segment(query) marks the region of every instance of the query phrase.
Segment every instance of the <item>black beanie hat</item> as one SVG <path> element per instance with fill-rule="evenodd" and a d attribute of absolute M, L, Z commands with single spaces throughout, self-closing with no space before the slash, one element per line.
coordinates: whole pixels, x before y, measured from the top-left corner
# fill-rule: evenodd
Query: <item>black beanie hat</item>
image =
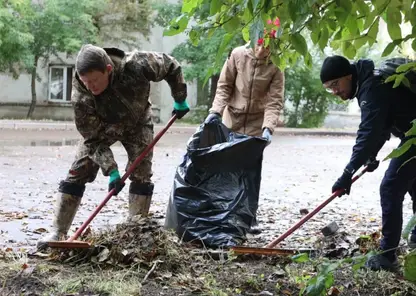
<path fill-rule="evenodd" d="M 327 57 L 323 62 L 320 74 L 320 78 L 322 82 L 322 83 L 352 74 L 351 64 L 350 63 L 346 58 L 341 56 L 335 55 L 336 56 Z"/>

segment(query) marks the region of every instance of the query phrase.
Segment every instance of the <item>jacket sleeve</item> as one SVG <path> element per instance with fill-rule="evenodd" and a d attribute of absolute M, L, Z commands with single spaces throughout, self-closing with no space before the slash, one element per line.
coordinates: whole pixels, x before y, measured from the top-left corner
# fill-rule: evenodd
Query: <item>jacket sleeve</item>
<path fill-rule="evenodd" d="M 149 81 L 158 82 L 164 80 L 169 84 L 171 91 L 172 96 L 176 102 L 180 103 L 184 101 L 187 97 L 187 86 L 184 79 L 181 67 L 177 60 L 173 57 L 164 53 L 152 52 L 136 52 L 132 59 L 136 62 L 144 66 L 143 71 L 144 77 Z"/>
<path fill-rule="evenodd" d="M 361 121 L 350 161 L 346 168 L 350 172 L 354 173 L 372 156 L 383 146 L 386 139 L 386 132 L 385 127 L 389 112 L 389 95 L 390 91 L 387 87 L 391 88 L 391 85 L 379 85 L 370 89 L 360 103 L 361 113 Z"/>
<path fill-rule="evenodd" d="M 117 164 L 115 161 L 113 154 L 110 148 L 110 144 L 104 135 L 105 133 L 105 126 L 97 115 L 96 112 L 94 103 L 92 98 L 86 94 L 82 94 L 75 90 L 73 90 L 72 99 L 73 104 L 76 128 L 83 137 L 83 143 L 88 151 L 88 155 L 102 170 L 104 176 L 108 176 L 113 169 L 118 169 Z"/>
<path fill-rule="evenodd" d="M 391 136 L 391 134 L 390 130 L 386 130 L 388 131 L 383 132 L 382 137 L 381 135 L 380 140 L 375 147 L 374 151 L 371 153 L 370 157 L 376 158 L 378 154 L 378 153 L 382 148 L 384 145 L 386 141 L 390 140 Z"/>
<path fill-rule="evenodd" d="M 264 119 L 262 129 L 267 128 L 273 133 L 275 128 L 277 125 L 280 113 L 283 108 L 284 96 L 284 88 L 285 80 L 284 73 L 278 70 L 275 74 L 271 82 L 266 104 L 265 107 Z"/>
<path fill-rule="evenodd" d="M 211 109 L 208 111 L 211 113 L 218 113 L 222 116 L 224 110 L 230 100 L 234 90 L 236 77 L 237 75 L 237 71 L 234 50 L 224 64 L 218 81 L 215 97 Z"/>

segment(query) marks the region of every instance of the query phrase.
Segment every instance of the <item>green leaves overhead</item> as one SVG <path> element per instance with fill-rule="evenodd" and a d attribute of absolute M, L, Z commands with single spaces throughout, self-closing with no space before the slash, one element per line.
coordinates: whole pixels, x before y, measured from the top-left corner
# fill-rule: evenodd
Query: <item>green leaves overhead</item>
<path fill-rule="evenodd" d="M 387 26 L 388 32 L 392 40 L 397 40 L 402 38 L 401 30 L 400 25 L 402 21 L 401 13 L 396 8 L 390 7 L 387 10 Z"/>
<path fill-rule="evenodd" d="M 312 56 L 307 41 L 308 39 L 323 52 L 329 46 L 351 59 L 357 55 L 357 51 L 365 45 L 373 46 L 379 39 L 381 20 L 386 21 L 388 36 L 392 39 L 383 52 L 383 56 L 388 56 L 406 40 L 416 51 L 416 29 L 404 37 L 401 25 L 407 23 L 416 27 L 416 0 L 356 0 L 352 1 L 342 0 L 321 1 L 315 0 L 292 0 L 288 1 L 274 0 L 184 0 L 182 8 L 182 15 L 172 21 L 170 25 L 165 29 L 164 34 L 170 36 L 182 33 L 188 33 L 195 45 L 202 36 L 208 36 L 203 31 L 215 31 L 222 27 L 228 34 L 233 34 L 237 31 L 241 32 L 245 40 L 253 47 L 259 38 L 263 38 L 265 28 L 268 34 L 272 29 L 276 29 L 278 38 L 264 40 L 267 45 L 272 44 L 272 61 L 281 67 L 291 66 L 302 56 L 306 64 L 311 65 Z M 278 17 L 281 25 L 275 26 L 269 23 Z M 223 45 L 220 50 L 229 51 L 229 45 Z M 223 54 L 219 51 L 218 56 Z"/>
<path fill-rule="evenodd" d="M 302 35 L 298 33 L 294 33 L 296 34 L 291 35 L 291 41 L 293 46 L 297 52 L 304 56 L 308 55 L 307 54 L 308 49 L 306 41 Z"/>
<path fill-rule="evenodd" d="M 166 30 L 164 31 L 164 35 L 167 36 L 171 36 L 176 35 L 183 32 L 187 27 L 189 21 L 189 17 L 187 15 L 183 14 L 177 18 L 173 20 Z"/>

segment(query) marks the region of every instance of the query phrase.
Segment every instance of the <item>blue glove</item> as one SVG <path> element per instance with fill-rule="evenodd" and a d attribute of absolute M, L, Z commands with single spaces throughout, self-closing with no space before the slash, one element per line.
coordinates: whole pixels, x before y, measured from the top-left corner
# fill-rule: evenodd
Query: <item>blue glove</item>
<path fill-rule="evenodd" d="M 176 114 L 178 119 L 180 119 L 186 115 L 190 110 L 189 106 L 186 101 L 185 99 L 184 101 L 180 103 L 176 102 L 174 104 L 174 108 L 172 112 L 172 117 L 175 113 Z"/>
<path fill-rule="evenodd" d="M 341 196 L 345 194 L 349 195 L 350 193 L 352 182 L 352 175 L 349 171 L 345 170 L 344 171 L 344 172 L 340 178 L 335 182 L 332 188 L 332 191 L 333 193 L 339 190 L 345 189 L 344 190 L 340 195 Z"/>
<path fill-rule="evenodd" d="M 115 192 L 114 195 L 118 195 L 118 193 L 122 190 L 125 185 L 125 183 L 121 182 L 121 180 L 119 172 L 117 169 L 115 169 L 110 172 L 110 177 L 109 181 L 108 192 L 109 192 L 114 188 L 115 188 Z"/>
<path fill-rule="evenodd" d="M 210 113 L 206 118 L 204 122 L 206 124 L 208 124 L 213 121 L 218 120 L 220 123 L 221 121 L 221 115 L 219 113 L 213 112 L 215 113 Z"/>
<path fill-rule="evenodd" d="M 270 128 L 264 128 L 263 131 L 262 137 L 266 139 L 268 142 L 268 144 L 270 144 L 272 139 L 272 135 L 270 130 L 268 129 Z"/>

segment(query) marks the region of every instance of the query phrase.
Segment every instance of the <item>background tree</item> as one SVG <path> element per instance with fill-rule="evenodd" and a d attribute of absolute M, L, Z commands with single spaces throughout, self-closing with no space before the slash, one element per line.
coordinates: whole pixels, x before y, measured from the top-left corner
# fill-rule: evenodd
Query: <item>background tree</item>
<path fill-rule="evenodd" d="M 19 66 L 29 66 L 33 64 L 32 60 L 27 58 L 21 60 L 21 57 L 29 57 L 30 55 L 29 45 L 33 42 L 33 36 L 29 33 L 25 24 L 22 20 L 23 16 L 17 12 L 15 8 L 19 1 L 17 0 L 13 0 L 9 1 L 1 1 L 0 4 L 0 72 L 9 72 L 16 78 L 19 72 Z M 21 61 L 21 65 L 15 63 Z"/>
<path fill-rule="evenodd" d="M 25 70 L 31 74 L 31 88 L 32 98 L 30 107 L 27 116 L 29 119 L 31 117 L 35 108 L 37 99 L 36 92 L 37 67 L 40 60 L 46 65 L 52 56 L 60 58 L 59 53 L 71 54 L 75 53 L 79 50 L 83 43 L 91 42 L 93 43 L 97 42 L 97 28 L 94 26 L 92 16 L 103 3 L 99 0 L 81 1 L 51 0 L 41 3 L 37 3 L 29 0 L 29 4 L 27 4 L 26 16 L 24 20 L 34 38 L 30 48 L 30 57 L 33 61 L 33 65 Z"/>
<path fill-rule="evenodd" d="M 14 38 L 3 39 L 0 48 L 0 52 L 6 52 L 7 63 L 2 61 L 3 68 L 8 65 L 12 65 L 14 77 L 16 78 L 22 73 L 29 73 L 31 76 L 31 104 L 26 117 L 30 118 L 35 108 L 37 99 L 36 90 L 36 80 L 39 79 L 37 72 L 37 67 L 40 61 L 47 63 L 52 55 L 59 58 L 59 53 L 71 54 L 77 51 L 84 42 L 96 42 L 97 30 L 92 21 L 92 16 L 102 5 L 102 1 L 98 0 L 80 1 L 52 0 L 45 1 L 17 0 L 7 2 L 7 8 L 13 16 L 17 16 L 17 26 L 14 28 L 8 28 L 9 32 L 14 32 L 11 30 L 21 30 L 20 32 L 25 38 L 19 41 L 25 48 L 14 54 L 9 50 L 13 44 Z M 15 36 L 18 40 L 19 35 Z M 13 22 L 7 26 L 13 25 Z"/>
<path fill-rule="evenodd" d="M 286 126 L 291 127 L 307 128 L 320 127 L 323 123 L 328 113 L 328 108 L 330 104 L 338 101 L 334 96 L 327 92 L 324 89 L 319 78 L 319 68 L 315 67 L 309 68 L 304 65 L 303 61 L 299 60 L 293 67 L 286 69 L 285 74 L 285 109 L 284 107 L 285 122 Z"/>
<path fill-rule="evenodd" d="M 150 32 L 153 9 L 149 0 L 104 0 L 104 4 L 103 9 L 99 10 L 93 17 L 95 26 L 98 28 L 99 36 L 102 43 L 109 44 L 123 44 L 130 49 L 139 47 L 139 35 L 148 39 Z"/>
<path fill-rule="evenodd" d="M 319 47 L 322 51 L 328 46 L 341 52 L 350 59 L 355 57 L 358 49 L 367 44 L 371 46 L 379 40 L 379 25 L 382 18 L 387 24 L 387 31 L 392 41 L 383 49 L 383 56 L 387 56 L 397 47 L 402 47 L 405 42 L 410 42 L 416 52 L 416 0 L 356 0 L 352 1 L 342 0 L 253 0 L 249 1 L 237 0 L 214 1 L 202 0 L 184 0 L 181 15 L 173 20 L 165 31 L 165 35 L 172 35 L 187 31 L 193 43 L 197 43 L 206 32 L 211 32 L 223 27 L 227 32 L 219 50 L 226 49 L 235 32 L 241 31 L 245 39 L 253 44 L 259 38 L 263 37 L 264 28 L 269 26 L 266 21 L 277 17 L 281 20 L 276 40 L 267 40 L 272 50 L 272 59 L 274 63 L 284 69 L 289 65 L 294 65 L 300 56 L 304 57 L 305 65 L 312 66 L 313 59 L 304 36 L 310 35 L 314 45 Z M 401 25 L 407 24 L 414 29 L 410 33 L 403 35 Z M 209 7 L 208 15 L 200 14 L 201 7 Z M 402 75 L 399 79 L 404 80 Z"/>
<path fill-rule="evenodd" d="M 0 71 L 11 71 L 14 78 L 18 78 L 21 73 L 29 73 L 31 77 L 31 102 L 27 117 L 31 118 L 37 102 L 36 81 L 40 79 L 37 73 L 37 67 L 39 63 L 47 64 L 52 56 L 60 60 L 62 54 L 70 55 L 76 53 L 84 43 L 91 43 L 124 44 L 129 47 L 138 46 L 137 39 L 139 35 L 148 37 L 150 31 L 149 22 L 151 8 L 147 0 L 133 1 L 109 0 L 93 0 L 77 1 L 55 0 L 38 1 L 26 0 L 1 1 L 0 10 Z"/>

